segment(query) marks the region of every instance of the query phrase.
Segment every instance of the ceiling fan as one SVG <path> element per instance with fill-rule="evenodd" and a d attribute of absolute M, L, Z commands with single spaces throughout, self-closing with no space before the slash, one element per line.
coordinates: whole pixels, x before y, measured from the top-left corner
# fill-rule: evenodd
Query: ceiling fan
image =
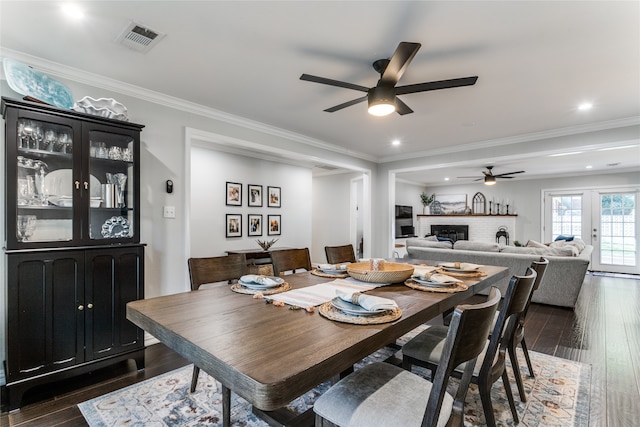
<path fill-rule="evenodd" d="M 368 100 L 368 112 L 373 115 L 383 116 L 396 112 L 401 115 L 412 113 L 411 109 L 396 96 L 419 92 L 474 85 L 479 76 L 459 78 L 399 86 L 396 85 L 406 70 L 411 61 L 421 47 L 421 43 L 401 42 L 390 59 L 380 59 L 373 62 L 373 67 L 381 76 L 376 86 L 370 88 L 359 85 L 307 74 L 302 74 L 300 79 L 307 81 L 350 89 L 367 93 L 367 95 L 323 110 L 327 112 L 334 112 L 359 103 Z"/>
<path fill-rule="evenodd" d="M 485 177 L 476 179 L 473 181 L 477 181 L 484 180 L 484 185 L 494 185 L 497 178 L 504 179 L 510 179 L 515 177 L 508 175 L 520 174 L 518 173 L 523 173 L 526 171 L 517 171 L 499 174 L 494 175 L 492 172 L 493 166 L 486 166 L 487 171 L 482 171 Z M 474 176 L 472 177 L 469 176 L 465 177 L 456 177 L 459 178 L 477 178 Z"/>

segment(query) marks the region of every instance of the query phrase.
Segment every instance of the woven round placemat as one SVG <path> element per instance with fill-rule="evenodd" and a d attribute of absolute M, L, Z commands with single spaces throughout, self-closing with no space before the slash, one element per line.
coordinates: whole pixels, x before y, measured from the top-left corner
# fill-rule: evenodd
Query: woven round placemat
<path fill-rule="evenodd" d="M 325 273 L 318 269 L 311 269 L 311 274 L 316 276 L 330 278 L 345 278 L 349 276 L 346 272 L 343 274 L 335 274 Z"/>
<path fill-rule="evenodd" d="M 452 272 L 444 269 L 438 268 L 436 272 L 456 277 L 469 278 L 478 277 L 482 277 L 487 275 L 488 274 L 482 271 L 464 272 L 465 273 Z"/>
<path fill-rule="evenodd" d="M 327 302 L 321 305 L 320 305 L 318 310 L 320 314 L 328 319 L 344 323 L 367 325 L 393 322 L 402 316 L 402 312 L 400 308 L 397 308 L 393 310 L 387 310 L 378 315 L 364 316 L 350 315 L 341 311 L 332 305 L 331 302 Z"/>
<path fill-rule="evenodd" d="M 454 285 L 445 287 L 433 287 L 425 286 L 410 279 L 405 281 L 405 285 L 413 289 L 430 292 L 449 293 L 455 293 L 464 291 L 468 289 L 468 287 L 465 283 L 458 282 Z"/>
<path fill-rule="evenodd" d="M 231 290 L 238 293 L 245 294 L 254 294 L 261 293 L 264 295 L 271 295 L 287 291 L 291 289 L 291 286 L 287 282 L 283 282 L 280 286 L 266 289 L 262 290 L 245 288 L 245 287 L 238 283 L 231 285 Z"/>

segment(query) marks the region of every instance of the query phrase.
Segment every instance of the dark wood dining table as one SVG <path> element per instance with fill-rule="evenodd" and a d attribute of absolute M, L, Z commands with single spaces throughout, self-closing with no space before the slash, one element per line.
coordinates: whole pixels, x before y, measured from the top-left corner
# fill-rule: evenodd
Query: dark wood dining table
<path fill-rule="evenodd" d="M 367 325 L 348 324 L 329 320 L 318 313 L 279 307 L 248 295 L 234 292 L 227 286 L 223 286 L 135 301 L 126 304 L 127 318 L 220 382 L 225 390 L 230 390 L 248 401 L 269 422 L 276 420 L 283 425 L 313 424 L 313 415 L 302 420 L 281 420 L 286 415 L 283 409 L 288 403 L 321 383 L 349 370 L 357 362 L 422 324 L 451 309 L 466 299 L 508 275 L 508 268 L 493 266 L 482 266 L 486 276 L 464 280 L 469 287 L 466 291 L 454 293 L 426 292 L 410 288 L 401 283 L 379 287 L 366 293 L 395 300 L 402 311 L 402 317 L 390 323 Z M 295 289 L 334 280 L 304 272 L 285 276 L 286 281 Z M 230 425 L 229 408 L 223 408 L 223 425 Z M 429 263 L 419 259 L 416 264 Z"/>

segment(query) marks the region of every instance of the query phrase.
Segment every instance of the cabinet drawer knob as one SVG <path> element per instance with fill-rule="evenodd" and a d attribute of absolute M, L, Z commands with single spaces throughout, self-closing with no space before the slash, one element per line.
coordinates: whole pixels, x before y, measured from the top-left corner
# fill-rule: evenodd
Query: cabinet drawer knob
<path fill-rule="evenodd" d="M 79 305 L 78 308 L 79 312 L 80 311 L 84 310 L 84 306 L 83 305 Z"/>
<path fill-rule="evenodd" d="M 93 307 L 93 305 L 94 304 L 91 303 L 87 304 L 87 308 L 90 309 L 94 308 Z"/>

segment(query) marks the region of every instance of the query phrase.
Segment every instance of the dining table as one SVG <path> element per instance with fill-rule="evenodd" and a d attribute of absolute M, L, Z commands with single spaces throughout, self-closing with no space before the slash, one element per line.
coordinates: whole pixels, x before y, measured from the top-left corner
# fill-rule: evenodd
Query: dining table
<path fill-rule="evenodd" d="M 303 414 L 292 414 L 285 409 L 288 403 L 322 383 L 350 371 L 357 362 L 387 345 L 393 345 L 398 338 L 441 314 L 452 310 L 455 306 L 507 276 L 509 272 L 508 268 L 484 265 L 480 268 L 484 276 L 462 279 L 467 286 L 464 291 L 448 293 L 418 290 L 401 283 L 389 284 L 367 291 L 366 294 L 394 300 L 401 311 L 401 316 L 393 321 L 377 324 L 353 324 L 331 320 L 323 316 L 316 310 L 306 310 L 291 306 L 278 306 L 254 295 L 235 292 L 227 285 L 129 302 L 126 309 L 128 319 L 220 382 L 224 394 L 235 393 L 249 402 L 256 413 L 272 425 L 313 425 L 313 410 Z M 328 282 L 334 279 L 305 272 L 283 276 L 293 290 Z M 230 426 L 230 406 L 223 404 L 223 426 Z M 432 265 L 429 261 L 403 259 L 402 262 Z"/>

